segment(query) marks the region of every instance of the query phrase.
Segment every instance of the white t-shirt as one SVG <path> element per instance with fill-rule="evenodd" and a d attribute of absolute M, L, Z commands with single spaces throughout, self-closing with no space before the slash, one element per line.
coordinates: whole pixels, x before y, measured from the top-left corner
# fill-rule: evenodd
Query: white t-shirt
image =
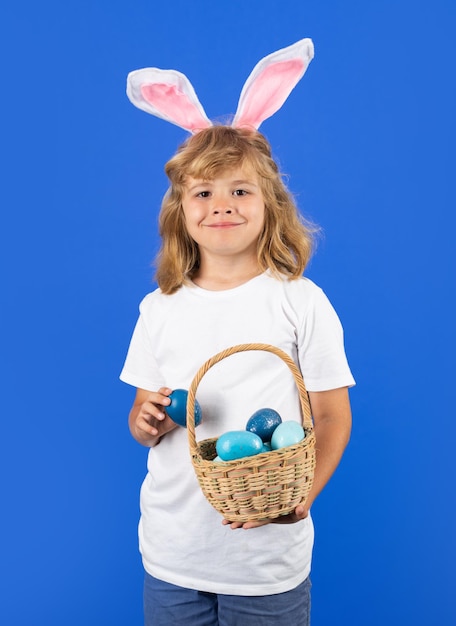
<path fill-rule="evenodd" d="M 146 296 L 140 306 L 140 314 L 120 379 L 138 388 L 155 391 L 162 386 L 188 389 L 197 371 L 205 361 L 220 351 L 241 343 L 267 343 L 280 348 L 290 355 L 299 366 L 308 391 L 320 391 L 353 385 L 354 381 L 345 356 L 342 327 L 334 310 L 321 289 L 308 279 L 278 280 L 267 272 L 238 287 L 223 291 L 207 291 L 194 285 L 181 287 L 174 295 L 163 295 L 159 289 Z M 292 590 L 307 577 L 310 571 L 313 540 L 313 526 L 311 517 L 295 524 L 285 525 L 271 524 L 252 530 L 234 530 L 222 525 L 222 517 L 206 500 L 199 486 L 191 463 L 186 428 L 179 427 L 164 436 L 158 445 L 150 449 L 148 457 L 148 472 L 141 488 L 141 517 L 139 527 L 139 542 L 145 570 L 153 576 L 173 584 L 209 592 L 240 595 L 268 595 Z M 268 407 L 277 410 L 283 419 L 301 421 L 298 394 L 291 372 L 278 356 L 264 351 L 251 351 L 232 355 L 211 368 L 201 381 L 196 396 L 202 408 L 203 422 L 196 430 L 197 440 L 219 436 L 227 431 L 244 429 L 251 414 L 260 408 Z"/>

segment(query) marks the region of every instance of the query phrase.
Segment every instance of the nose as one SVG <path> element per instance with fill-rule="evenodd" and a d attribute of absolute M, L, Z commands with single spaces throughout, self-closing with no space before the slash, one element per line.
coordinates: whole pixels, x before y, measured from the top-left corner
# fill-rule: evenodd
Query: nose
<path fill-rule="evenodd" d="M 214 196 L 213 200 L 212 213 L 215 215 L 225 214 L 229 214 L 233 213 L 234 209 L 233 204 L 233 199 L 229 196 L 230 197 L 220 196 Z"/>

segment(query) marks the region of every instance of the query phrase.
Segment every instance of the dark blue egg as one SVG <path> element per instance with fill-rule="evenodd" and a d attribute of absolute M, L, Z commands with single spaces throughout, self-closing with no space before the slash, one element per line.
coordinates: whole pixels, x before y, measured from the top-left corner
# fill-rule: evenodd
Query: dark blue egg
<path fill-rule="evenodd" d="M 219 457 L 224 461 L 229 461 L 258 454 L 263 451 L 263 443 L 260 437 L 253 433 L 246 431 L 228 431 L 219 437 L 216 443 L 216 450 Z"/>
<path fill-rule="evenodd" d="M 188 392 L 183 389 L 175 389 L 169 396 L 171 403 L 165 409 L 168 416 L 177 424 L 186 428 L 186 422 L 187 402 Z M 195 399 L 195 409 L 194 413 L 195 419 L 195 426 L 197 426 L 201 423 L 202 415 L 201 408 L 198 402 Z"/>
<path fill-rule="evenodd" d="M 247 423 L 246 428 L 247 431 L 257 434 L 264 442 L 270 441 L 274 431 L 282 421 L 281 417 L 278 412 L 270 408 L 263 408 L 256 411 L 250 418 Z"/>

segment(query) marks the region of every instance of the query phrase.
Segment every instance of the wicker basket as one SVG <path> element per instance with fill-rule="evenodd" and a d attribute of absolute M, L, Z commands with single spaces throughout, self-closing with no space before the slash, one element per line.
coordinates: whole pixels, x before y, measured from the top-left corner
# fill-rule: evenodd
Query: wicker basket
<path fill-rule="evenodd" d="M 315 438 L 308 396 L 302 376 L 291 357 L 281 350 L 268 344 L 253 343 L 238 345 L 218 353 L 210 359 L 198 370 L 189 388 L 187 404 L 187 422 L 188 438 L 192 464 L 202 490 L 209 503 L 228 520 L 242 522 L 267 518 L 275 518 L 292 512 L 297 505 L 305 501 L 312 486 L 315 464 Z M 305 437 L 301 442 L 285 448 L 221 463 L 212 461 L 217 455 L 215 446 L 217 438 L 196 442 L 194 414 L 196 390 L 202 378 L 211 367 L 223 359 L 237 353 L 252 350 L 267 351 L 280 357 L 290 369 L 299 392 Z"/>

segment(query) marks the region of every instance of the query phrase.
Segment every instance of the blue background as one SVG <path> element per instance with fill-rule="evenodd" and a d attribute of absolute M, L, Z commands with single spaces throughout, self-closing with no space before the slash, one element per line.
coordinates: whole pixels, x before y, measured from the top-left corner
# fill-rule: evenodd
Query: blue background
<path fill-rule="evenodd" d="M 128 435 L 127 416 L 134 390 L 117 381 L 142 296 L 153 288 L 151 262 L 157 249 L 156 216 L 166 186 L 163 165 L 187 134 L 134 108 L 124 94 L 127 72 L 145 66 L 179 69 L 189 77 L 211 119 L 234 113 L 243 83 L 258 59 L 307 35 L 315 40 L 316 58 L 280 112 L 262 125 L 302 210 L 321 225 L 325 233 L 307 273 L 328 293 L 344 324 L 349 359 L 358 384 L 351 394 L 354 417 L 353 437 L 340 468 L 314 507 L 316 534 L 313 576 L 313 626 L 448 625 L 456 623 L 454 599 L 455 524 L 454 499 L 454 309 L 450 297 L 454 287 L 455 5 L 453 1 L 264 0 L 132 2 L 74 0 L 34 2 L 3 3 L 0 28 L 2 74 L 1 345 L 1 492 L 0 623 L 7 625 L 141 625 L 141 568 L 136 539 L 139 488 L 145 471 L 146 452 Z"/>

